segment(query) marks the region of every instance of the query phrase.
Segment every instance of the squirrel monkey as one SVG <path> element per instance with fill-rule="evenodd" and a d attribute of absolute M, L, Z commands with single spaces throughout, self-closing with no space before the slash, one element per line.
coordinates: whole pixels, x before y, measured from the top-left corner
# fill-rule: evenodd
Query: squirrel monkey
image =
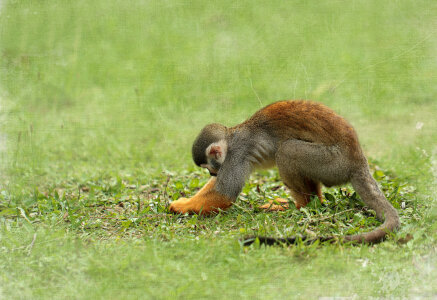
<path fill-rule="evenodd" d="M 374 210 L 379 221 L 385 220 L 383 224 L 371 232 L 343 237 L 347 241 L 374 243 L 382 241 L 387 233 L 399 229 L 400 223 L 397 211 L 387 200 L 370 173 L 367 161 L 360 146 L 356 132 L 348 122 L 329 108 L 321 104 L 307 101 L 279 101 L 261 109 L 243 123 L 229 128 L 219 124 L 210 124 L 204 127 L 194 142 L 192 149 L 192 156 L 196 165 L 208 169 L 213 178 L 192 198 L 181 198 L 170 205 L 170 211 L 176 213 L 190 213 L 207 215 L 217 211 L 229 208 L 238 196 L 251 172 L 256 168 L 277 166 L 281 178 L 290 191 L 298 209 L 307 205 L 312 194 L 322 200 L 321 184 L 329 187 L 350 182 L 367 206 Z M 260 242 L 269 244 L 281 242 L 294 243 L 294 238 L 277 239 L 259 236 Z M 328 240 L 333 238 L 323 238 Z"/>

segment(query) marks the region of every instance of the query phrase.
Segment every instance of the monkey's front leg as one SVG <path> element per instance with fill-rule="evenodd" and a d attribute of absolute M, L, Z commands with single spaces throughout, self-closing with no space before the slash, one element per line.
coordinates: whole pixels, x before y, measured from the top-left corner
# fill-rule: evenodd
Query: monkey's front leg
<path fill-rule="evenodd" d="M 221 194 L 214 190 L 214 188 L 216 181 L 216 177 L 212 177 L 204 187 L 195 195 L 191 198 L 181 198 L 171 203 L 169 208 L 170 212 L 183 214 L 185 213 L 207 215 L 218 211 L 218 209 L 226 209 L 231 206 L 233 201 L 228 197 Z"/>

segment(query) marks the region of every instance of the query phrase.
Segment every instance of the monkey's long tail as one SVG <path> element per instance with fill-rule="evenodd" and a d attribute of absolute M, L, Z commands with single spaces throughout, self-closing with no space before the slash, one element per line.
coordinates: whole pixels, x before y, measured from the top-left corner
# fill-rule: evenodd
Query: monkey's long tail
<path fill-rule="evenodd" d="M 279 244 L 288 245 L 293 245 L 299 243 L 300 241 L 306 244 L 312 244 L 317 241 L 324 242 L 334 242 L 336 239 L 333 237 L 325 237 L 313 238 L 311 239 L 305 236 L 301 237 L 296 237 L 278 238 L 262 236 L 249 236 L 240 240 L 243 246 L 248 246 L 256 242 L 257 238 L 260 244 L 269 245 L 281 245 Z"/>
<path fill-rule="evenodd" d="M 400 221 L 398 213 L 391 203 L 387 200 L 370 173 L 369 168 L 365 168 L 358 171 L 351 177 L 351 183 L 356 192 L 360 195 L 365 204 L 376 212 L 376 216 L 380 220 L 385 222 L 379 227 L 370 232 L 344 237 L 346 241 L 353 241 L 363 243 L 378 243 L 384 240 L 388 233 L 396 231 L 400 226 Z"/>
<path fill-rule="evenodd" d="M 379 227 L 369 232 L 355 235 L 351 235 L 340 237 L 340 238 L 347 242 L 374 244 L 383 241 L 389 232 L 392 232 L 398 229 L 400 225 L 399 217 L 397 211 L 385 197 L 367 168 L 355 172 L 351 179 L 351 183 L 353 187 L 363 200 L 365 204 L 376 212 L 376 215 L 379 220 L 384 220 L 384 223 Z M 258 239 L 261 244 L 271 245 L 278 244 L 295 244 L 301 241 L 306 244 L 311 244 L 316 241 L 325 242 L 333 242 L 339 239 L 334 237 L 323 237 L 315 238 L 299 237 L 279 238 L 260 236 L 250 236 L 242 240 L 242 244 L 246 246 L 252 244 Z"/>

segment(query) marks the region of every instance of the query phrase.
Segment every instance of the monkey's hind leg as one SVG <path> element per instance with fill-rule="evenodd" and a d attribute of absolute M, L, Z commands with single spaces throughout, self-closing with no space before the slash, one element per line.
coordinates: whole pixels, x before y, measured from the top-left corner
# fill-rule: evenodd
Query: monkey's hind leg
<path fill-rule="evenodd" d="M 295 206 L 299 209 L 306 206 L 309 202 L 311 200 L 311 196 L 317 196 L 322 203 L 322 199 L 323 201 L 321 190 L 321 184 L 312 180 L 305 178 L 297 176 L 287 176 L 284 174 L 280 174 L 285 184 L 289 189 L 295 201 Z M 285 199 L 281 198 L 277 198 L 259 207 L 267 211 L 283 211 L 289 208 L 289 201 Z M 294 180 L 286 180 L 292 178 Z"/>
<path fill-rule="evenodd" d="M 312 180 L 301 175 L 288 176 L 280 171 L 281 176 L 284 182 L 289 189 L 291 194 L 295 201 L 295 205 L 297 209 L 304 207 L 310 202 L 312 196 L 317 196 L 321 203 L 323 199 L 321 192 L 321 187 L 320 183 Z"/>
<path fill-rule="evenodd" d="M 337 185 L 348 181 L 350 176 L 347 161 L 343 156 L 338 147 L 324 145 L 298 140 L 290 140 L 281 144 L 276 155 L 276 161 L 280 175 L 285 184 L 289 189 L 295 201 L 297 208 L 304 207 L 308 204 L 312 196 L 317 196 L 322 202 L 321 183 L 328 186 Z"/>

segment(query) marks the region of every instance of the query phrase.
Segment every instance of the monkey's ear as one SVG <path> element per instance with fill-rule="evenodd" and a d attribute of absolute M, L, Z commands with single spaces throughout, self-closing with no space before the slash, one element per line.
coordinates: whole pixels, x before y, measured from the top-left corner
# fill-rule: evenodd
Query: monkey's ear
<path fill-rule="evenodd" d="M 223 155 L 221 147 L 218 145 L 212 145 L 209 150 L 208 156 L 211 157 L 215 157 L 213 158 L 218 159 Z"/>
<path fill-rule="evenodd" d="M 227 145 L 226 141 L 222 140 L 217 142 L 210 144 L 206 150 L 206 154 L 207 158 L 214 158 L 217 162 L 222 163 L 223 163 L 226 155 L 227 149 Z"/>

